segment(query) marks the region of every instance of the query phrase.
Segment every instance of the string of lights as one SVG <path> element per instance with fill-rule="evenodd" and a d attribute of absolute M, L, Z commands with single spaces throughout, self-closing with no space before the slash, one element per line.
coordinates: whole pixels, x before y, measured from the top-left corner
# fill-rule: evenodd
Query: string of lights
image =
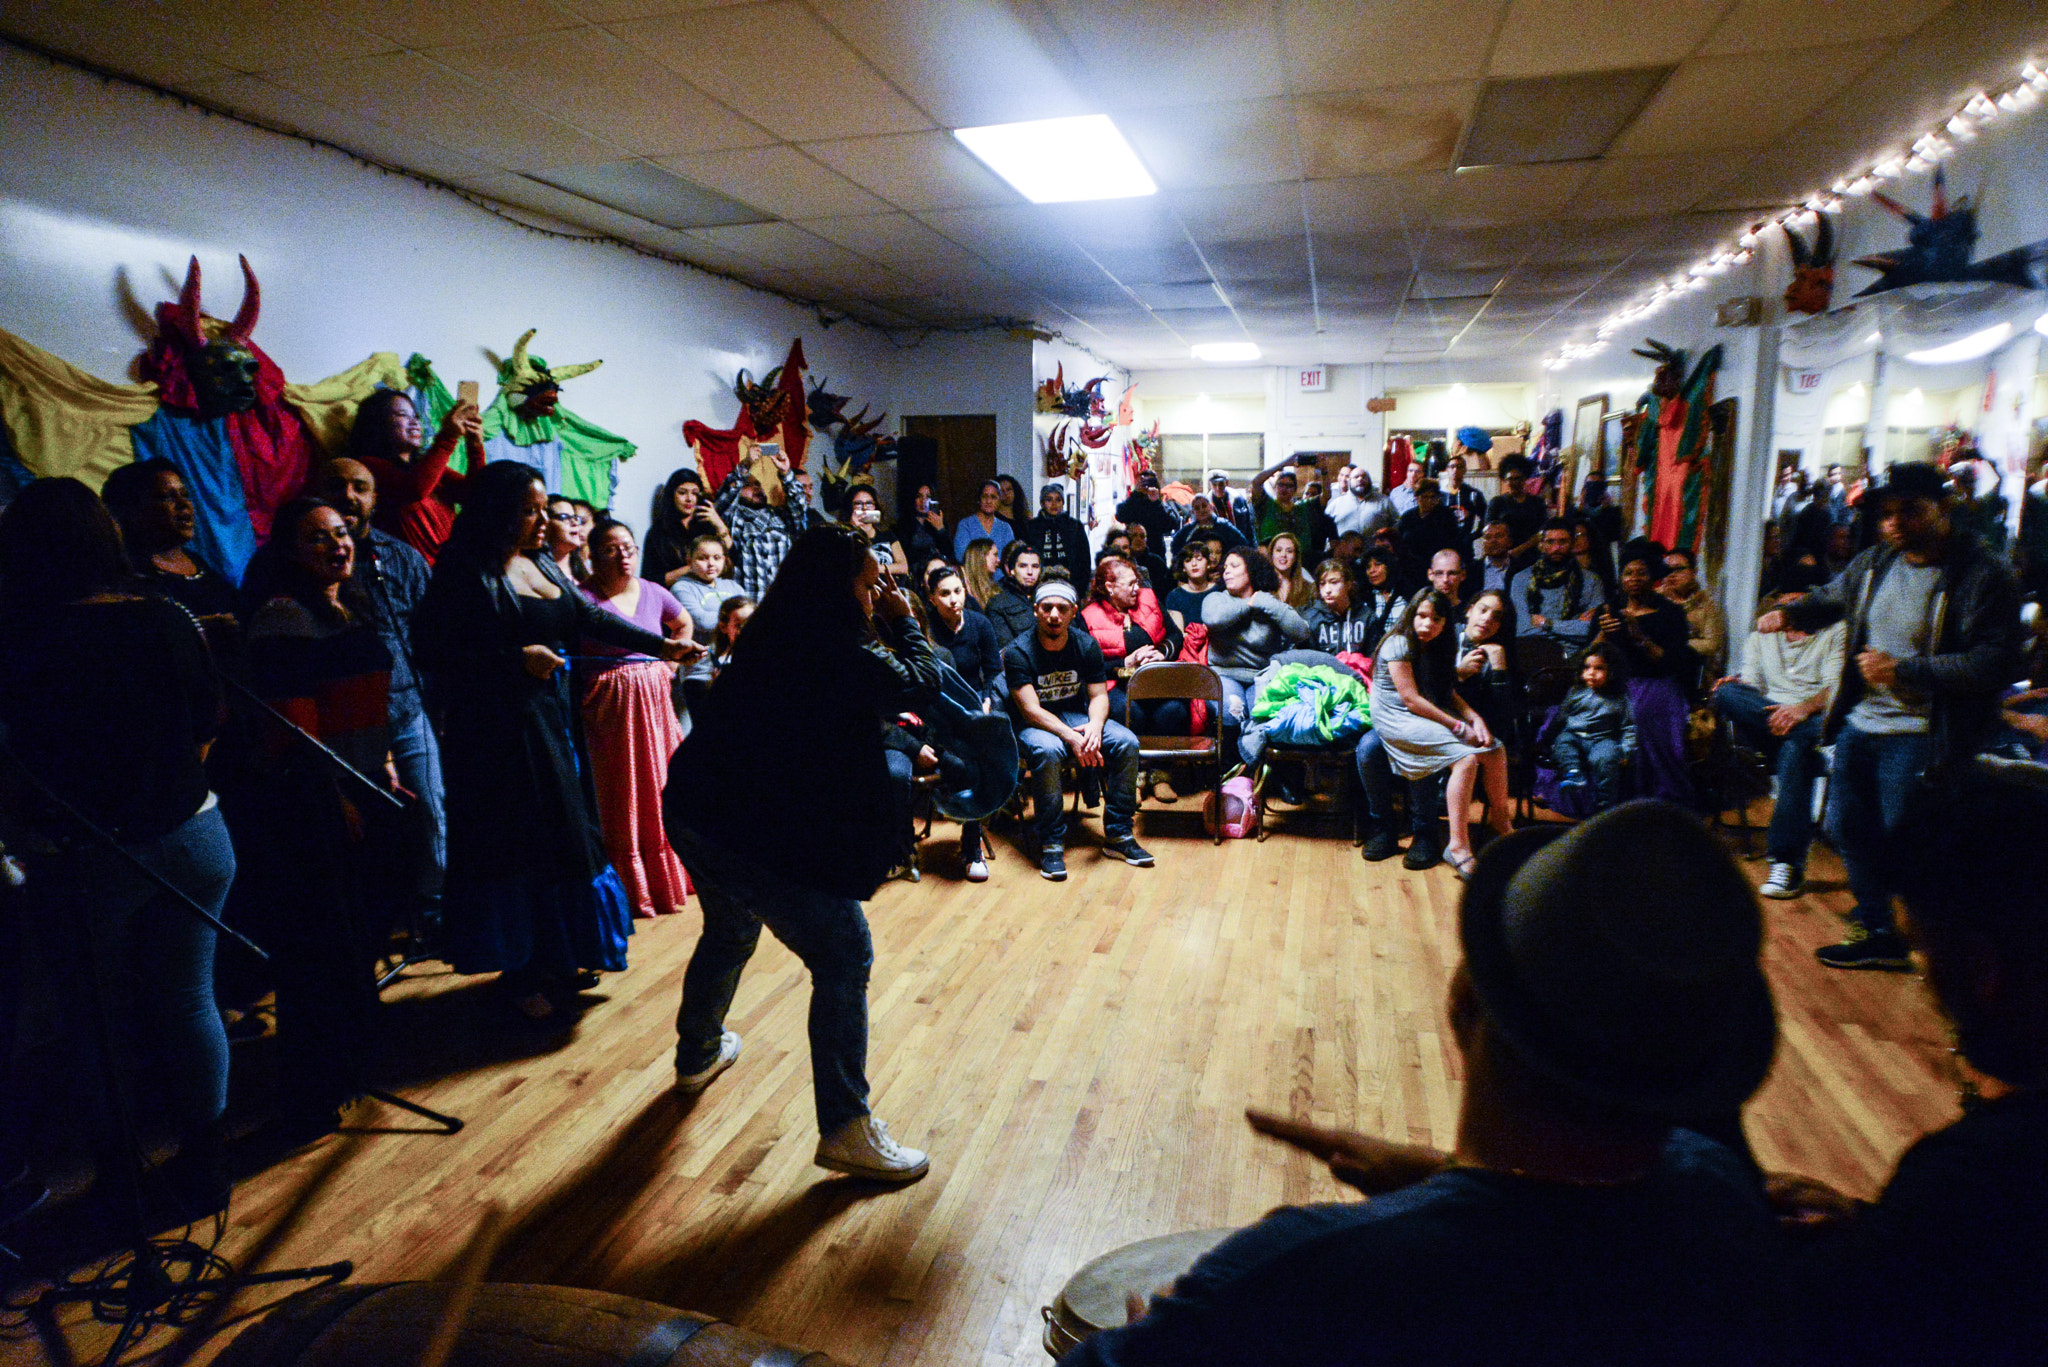
<path fill-rule="evenodd" d="M 1644 297 L 1610 315 L 1597 326 L 1592 342 L 1566 343 L 1543 361 L 1544 369 L 1555 371 L 1605 351 L 1614 332 L 1652 315 L 1675 298 L 1707 288 L 1710 280 L 1752 260 L 1762 232 L 1772 227 L 1787 228 L 1820 213 L 1840 213 L 1847 198 L 1866 198 L 1887 182 L 1930 172 L 1989 124 L 2037 109 L 2048 92 L 2048 70 L 2031 58 L 2020 67 L 2017 80 L 1995 93 L 1978 90 L 1946 119 L 1913 139 L 1908 150 L 1890 153 L 1873 164 L 1834 180 L 1829 189 L 1749 226 L 1732 246 L 1721 248 L 1674 277 L 1655 283 Z"/>

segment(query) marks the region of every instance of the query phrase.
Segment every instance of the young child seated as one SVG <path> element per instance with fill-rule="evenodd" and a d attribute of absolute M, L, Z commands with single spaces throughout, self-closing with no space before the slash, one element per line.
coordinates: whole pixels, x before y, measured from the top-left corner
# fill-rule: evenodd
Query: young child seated
<path fill-rule="evenodd" d="M 1601 646 L 1593 646 L 1579 656 L 1579 684 L 1560 705 L 1541 739 L 1554 766 L 1561 772 L 1560 789 L 1565 797 L 1594 796 L 1596 810 L 1603 810 L 1620 802 L 1622 773 L 1637 747 L 1637 736 L 1619 661 Z"/>
<path fill-rule="evenodd" d="M 740 633 L 755 609 L 756 601 L 748 595 L 738 594 L 728 597 L 720 603 L 711 655 L 713 678 L 729 662 L 731 654 Z"/>

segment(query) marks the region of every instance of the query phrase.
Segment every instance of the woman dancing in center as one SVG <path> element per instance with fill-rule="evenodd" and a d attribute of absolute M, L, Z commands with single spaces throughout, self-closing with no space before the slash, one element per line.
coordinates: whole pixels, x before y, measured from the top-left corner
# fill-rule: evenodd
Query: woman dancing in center
<path fill-rule="evenodd" d="M 891 1182 L 914 1181 L 928 1170 L 926 1155 L 895 1142 L 869 1110 L 865 1067 L 871 938 L 861 905 L 907 855 L 908 816 L 889 778 L 882 725 L 908 710 L 929 714 L 941 686 L 938 662 L 902 593 L 883 575 L 863 536 L 841 525 L 809 529 L 795 542 L 672 765 L 664 799 L 667 830 L 699 894 L 705 927 L 684 978 L 677 1028 L 677 1090 L 699 1094 L 740 1056 L 741 1036 L 724 1028 L 725 1017 L 764 924 L 803 961 L 812 978 L 808 1028 L 820 1139 L 815 1162 L 835 1171 Z M 806 803 L 803 838 L 788 838 L 792 800 Z"/>

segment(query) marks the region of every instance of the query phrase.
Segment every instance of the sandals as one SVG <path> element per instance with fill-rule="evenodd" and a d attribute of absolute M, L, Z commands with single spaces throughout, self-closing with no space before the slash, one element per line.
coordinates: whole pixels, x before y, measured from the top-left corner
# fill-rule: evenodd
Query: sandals
<path fill-rule="evenodd" d="M 1450 867 L 1460 882 L 1468 881 L 1476 865 L 1476 856 L 1468 851 L 1461 854 L 1447 851 L 1442 856 L 1443 862 Z"/>

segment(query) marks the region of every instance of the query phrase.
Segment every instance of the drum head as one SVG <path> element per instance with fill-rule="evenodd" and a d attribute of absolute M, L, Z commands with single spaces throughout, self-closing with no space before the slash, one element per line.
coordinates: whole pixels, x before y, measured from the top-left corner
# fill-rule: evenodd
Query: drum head
<path fill-rule="evenodd" d="M 1133 1291 L 1146 1298 L 1175 1281 L 1203 1256 L 1237 1230 L 1231 1227 L 1168 1234 L 1140 1241 L 1109 1251 L 1086 1264 L 1065 1285 L 1053 1310 L 1052 1321 L 1075 1343 L 1092 1333 L 1127 1323 L 1126 1294 Z"/>

